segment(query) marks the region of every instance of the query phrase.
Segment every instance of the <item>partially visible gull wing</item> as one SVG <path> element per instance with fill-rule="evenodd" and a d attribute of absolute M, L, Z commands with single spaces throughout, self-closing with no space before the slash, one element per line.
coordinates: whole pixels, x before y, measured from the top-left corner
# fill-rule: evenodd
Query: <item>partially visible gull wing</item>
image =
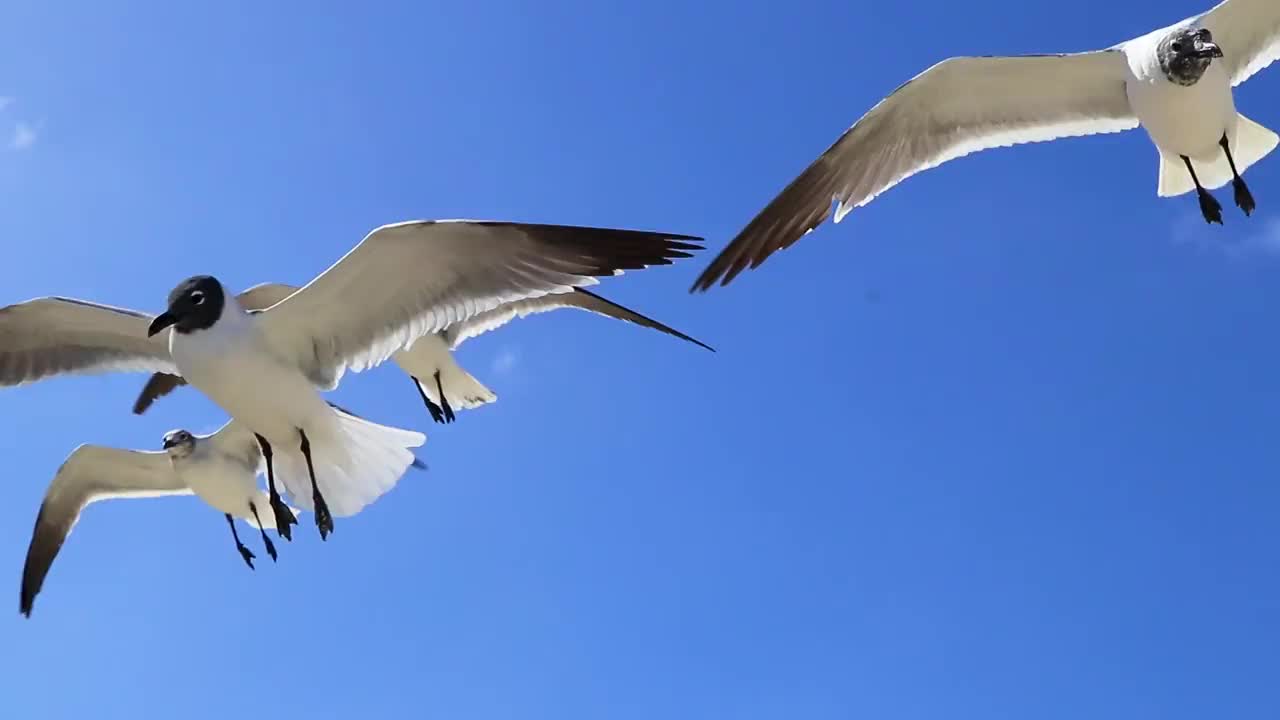
<path fill-rule="evenodd" d="M 178 387 L 187 385 L 186 379 L 178 375 L 166 373 L 155 373 L 149 379 L 141 391 L 133 407 L 133 413 L 139 415 L 144 414 L 156 400 L 169 394 Z"/>
<path fill-rule="evenodd" d="M 332 388 L 347 368 L 357 371 L 377 365 L 414 340 L 508 302 L 570 291 L 573 287 L 596 283 L 595 277 L 669 263 L 701 248 L 692 236 L 640 231 L 484 221 L 412 221 L 378 228 L 339 261 L 293 295 L 258 315 L 264 334 L 280 357 L 294 360 L 319 387 Z"/>
<path fill-rule="evenodd" d="M 1116 49 L 1079 54 L 1012 57 L 957 57 L 936 64 L 902 86 L 862 117 L 758 214 L 700 275 L 690 291 L 706 291 L 718 282 L 725 286 L 747 267 L 756 268 L 776 251 L 790 246 L 831 216 L 833 201 L 839 203 L 835 221 L 911 175 L 979 150 L 1071 136 L 1122 131 L 1139 125 L 1129 106 L 1124 85 L 1127 68 L 1124 54 Z"/>
<path fill-rule="evenodd" d="M 167 335 L 147 338 L 147 328 L 154 317 L 145 313 L 61 297 L 45 297 L 0 308 L 0 386 L 20 385 L 63 373 L 88 373 L 112 371 L 148 371 L 177 372 L 169 355 Z"/>
<path fill-rule="evenodd" d="M 279 302 L 297 290 L 297 287 L 278 283 L 264 283 L 248 289 L 237 296 L 237 300 L 243 308 L 251 312 L 263 310 Z M 133 413 L 140 415 L 145 413 L 157 399 L 166 396 L 177 388 L 187 384 L 184 378 L 176 374 L 162 373 L 154 373 L 140 393 L 133 407 Z"/>
<path fill-rule="evenodd" d="M 189 489 L 180 484 L 166 453 L 123 450 L 92 445 L 80 445 L 64 462 L 47 490 L 35 524 L 24 567 L 20 595 L 20 612 L 29 617 L 35 597 L 40 591 L 50 567 L 84 508 L 95 501 L 112 498 L 138 498 L 192 494 Z"/>
<path fill-rule="evenodd" d="M 206 442 L 226 459 L 240 465 L 247 471 L 256 474 L 266 469 L 260 446 L 255 434 L 240 422 L 232 420 L 210 435 L 201 437 L 199 442 Z"/>
<path fill-rule="evenodd" d="M 443 336 L 451 349 L 455 349 L 468 339 L 498 328 L 517 318 L 563 308 L 577 308 L 650 328 L 697 345 L 714 352 L 710 346 L 692 337 L 662 323 L 584 289 L 575 288 L 573 292 L 550 295 L 505 304 L 447 328 Z"/>
<path fill-rule="evenodd" d="M 1256 73 L 1264 69 L 1280 58 L 1280 3 L 1276 0 L 1226 0 L 1195 20 L 1198 24 L 1212 31 L 1214 41 L 1223 51 L 1224 57 L 1214 62 L 1226 63 L 1233 86 L 1239 85 Z"/>

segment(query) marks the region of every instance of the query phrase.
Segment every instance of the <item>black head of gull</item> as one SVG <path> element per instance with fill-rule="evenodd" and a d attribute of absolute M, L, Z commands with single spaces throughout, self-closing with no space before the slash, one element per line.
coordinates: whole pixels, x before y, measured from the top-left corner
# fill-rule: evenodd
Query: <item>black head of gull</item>
<path fill-rule="evenodd" d="M 188 431 L 179 429 L 170 431 L 163 436 L 163 449 L 173 458 L 180 459 L 188 456 L 194 451 L 195 443 L 195 437 Z"/>
<path fill-rule="evenodd" d="M 212 327 L 220 317 L 225 304 L 225 294 L 221 283 L 213 276 L 194 276 L 183 281 L 169 294 L 167 310 L 155 318 L 148 330 L 148 335 L 153 336 L 171 325 L 177 332 L 185 334 Z"/>
<path fill-rule="evenodd" d="M 1223 51 L 1213 41 L 1211 32 L 1206 28 L 1185 27 L 1176 31 L 1160 42 L 1157 52 L 1161 68 L 1171 82 L 1184 86 L 1190 86 L 1196 84 L 1208 68 L 1213 59 L 1223 57 Z"/>

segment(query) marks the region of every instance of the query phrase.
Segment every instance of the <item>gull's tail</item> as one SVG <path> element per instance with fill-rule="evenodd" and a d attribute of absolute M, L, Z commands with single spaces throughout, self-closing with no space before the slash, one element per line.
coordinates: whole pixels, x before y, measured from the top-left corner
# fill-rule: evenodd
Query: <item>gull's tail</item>
<path fill-rule="evenodd" d="M 309 438 L 317 483 L 332 515 L 338 517 L 354 515 L 391 489 L 411 466 L 420 465 L 411 449 L 421 446 L 427 440 L 422 433 L 376 424 L 334 408 L 336 422 L 322 429 L 323 437 Z M 314 510 L 310 478 L 303 457 L 297 449 L 282 453 L 277 449 L 275 460 L 277 475 L 288 491 L 294 504 L 303 510 Z"/>
<path fill-rule="evenodd" d="M 442 388 L 449 405 L 454 409 L 471 409 L 496 401 L 497 395 L 482 384 L 450 358 L 448 362 L 442 363 L 439 369 L 439 383 L 438 387 L 434 374 L 416 379 L 422 392 L 433 402 L 442 406 L 439 389 Z"/>
<path fill-rule="evenodd" d="M 1243 174 L 1247 168 L 1271 152 L 1280 141 L 1277 134 L 1242 115 L 1238 115 L 1234 137 L 1228 136 L 1229 144 L 1237 171 Z M 1194 190 L 1195 186 L 1192 178 L 1180 156 L 1160 150 L 1158 196 L 1165 197 L 1180 195 Z M 1206 158 L 1191 158 L 1192 164 L 1202 186 L 1213 190 L 1230 182 L 1233 176 L 1225 154 L 1219 149 Z"/>

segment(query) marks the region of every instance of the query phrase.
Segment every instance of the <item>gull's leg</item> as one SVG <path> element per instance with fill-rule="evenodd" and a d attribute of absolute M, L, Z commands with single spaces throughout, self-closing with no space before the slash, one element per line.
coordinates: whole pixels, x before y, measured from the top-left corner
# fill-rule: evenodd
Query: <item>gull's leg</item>
<path fill-rule="evenodd" d="M 265 529 L 262 524 L 256 505 L 250 500 L 249 507 L 256 522 L 258 523 L 262 539 L 266 550 L 273 562 L 277 561 L 277 552 L 272 542 L 267 535 Z"/>
<path fill-rule="evenodd" d="M 417 389 L 433 420 L 437 423 L 443 423 L 445 422 L 441 407 L 431 401 L 423 389 L 420 380 L 416 377 L 411 376 Z"/>
<path fill-rule="evenodd" d="M 277 490 L 274 477 L 273 454 L 271 446 L 263 436 L 255 434 L 263 454 L 267 469 L 267 473 L 269 493 L 269 500 L 275 517 L 277 532 L 288 541 L 291 541 L 291 530 L 290 525 L 298 523 L 288 507 L 283 502 Z"/>
<path fill-rule="evenodd" d="M 226 512 L 225 517 L 233 535 L 237 549 L 244 560 L 251 570 L 254 569 L 253 560 L 255 556 L 242 543 L 238 537 L 238 533 L 236 529 L 232 515 Z"/>
<path fill-rule="evenodd" d="M 1202 187 L 1195 172 L 1189 157 L 1181 156 L 1195 184 L 1203 217 L 1209 223 L 1222 224 L 1221 206 L 1215 198 Z"/>
<path fill-rule="evenodd" d="M 1235 202 L 1240 209 L 1248 216 L 1256 209 L 1256 204 L 1252 195 L 1242 178 L 1239 174 L 1229 147 L 1229 142 L 1225 132 L 1219 143 L 1225 154 L 1233 174 L 1232 182 Z"/>
<path fill-rule="evenodd" d="M 310 443 L 304 430 L 299 429 L 301 440 L 300 448 L 307 465 L 313 489 L 313 502 L 316 521 L 322 540 L 327 539 L 328 534 L 332 532 L 334 528 L 332 517 L 325 501 L 318 487 L 313 465 Z"/>
<path fill-rule="evenodd" d="M 448 402 L 442 387 L 440 370 L 436 370 L 434 374 L 435 381 L 437 386 L 437 390 L 441 401 L 441 405 L 444 417 L 446 423 L 452 423 L 456 418 L 453 410 Z"/>

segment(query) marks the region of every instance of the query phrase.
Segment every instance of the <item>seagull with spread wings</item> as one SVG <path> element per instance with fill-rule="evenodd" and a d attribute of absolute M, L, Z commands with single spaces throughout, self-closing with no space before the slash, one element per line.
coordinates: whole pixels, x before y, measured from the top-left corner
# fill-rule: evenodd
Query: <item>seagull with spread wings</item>
<path fill-rule="evenodd" d="M 60 373 L 126 370 L 180 375 L 254 433 L 265 460 L 269 498 L 278 532 L 288 540 L 294 519 L 277 488 L 277 477 L 300 508 L 313 512 L 322 539 L 333 530 L 333 515 L 351 515 L 395 484 L 412 462 L 402 452 L 403 431 L 352 419 L 333 410 L 318 393 L 335 387 L 346 370 L 361 371 L 383 362 L 419 338 L 511 302 L 562 293 L 597 282 L 596 278 L 671 262 L 701 248 L 691 236 L 640 231 L 482 221 L 415 221 L 379 227 L 334 265 L 293 294 L 263 311 L 250 312 L 213 276 L 196 276 L 183 281 L 169 294 L 167 310 L 157 316 L 64 298 L 43 298 L 0 309 L 0 385 L 15 385 Z M 276 448 L 296 448 L 306 468 L 290 453 L 276 454 Z"/>
<path fill-rule="evenodd" d="M 1105 50 L 1075 54 L 1002 57 L 954 57 L 934 65 L 897 89 L 863 116 L 750 221 L 694 282 L 692 292 L 728 284 L 746 268 L 756 268 L 775 252 L 790 246 L 834 214 L 835 222 L 913 174 L 983 149 L 1144 127 L 1160 156 L 1157 193 L 1161 198 L 1195 191 L 1205 221 L 1222 223 L 1221 204 L 1207 191 L 1232 182 L 1235 204 L 1248 216 L 1257 204 L 1240 174 L 1277 147 L 1278 135 L 1236 112 L 1232 89 L 1280 58 L 1280 0 L 1226 0 L 1207 12 Z"/>
<path fill-rule="evenodd" d="M 514 319 L 558 309 L 575 308 L 649 328 L 713 351 L 709 345 L 649 317 L 581 288 L 574 288 L 573 292 L 556 294 L 510 302 L 418 339 L 410 347 L 397 351 L 392 357 L 393 362 L 410 377 L 434 421 L 442 424 L 455 421 L 455 409 L 472 409 L 497 400 L 496 395 L 457 364 L 452 352 L 468 339 L 499 328 Z M 296 291 L 297 287 L 279 283 L 263 283 L 241 293 L 236 299 L 248 311 L 263 310 L 281 301 Z M 133 408 L 134 414 L 142 414 L 159 398 L 186 384 L 182 377 L 157 372 L 146 383 Z"/>

